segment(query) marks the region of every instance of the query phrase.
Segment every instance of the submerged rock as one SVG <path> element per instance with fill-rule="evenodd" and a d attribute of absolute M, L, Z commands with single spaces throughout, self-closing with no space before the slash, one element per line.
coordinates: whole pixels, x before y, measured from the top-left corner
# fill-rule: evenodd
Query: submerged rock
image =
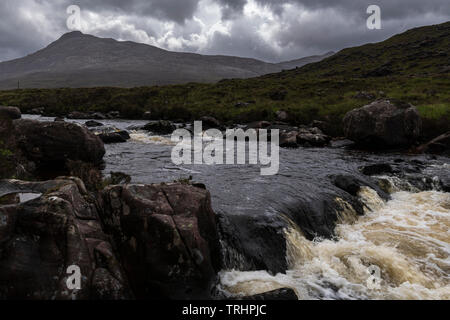
<path fill-rule="evenodd" d="M 420 134 L 422 124 L 420 116 L 416 108 L 409 104 L 395 104 L 388 100 L 379 100 L 360 108 L 348 112 L 344 118 L 344 132 L 347 138 L 355 142 L 361 147 L 369 149 L 384 149 L 408 147 L 416 142 Z"/>

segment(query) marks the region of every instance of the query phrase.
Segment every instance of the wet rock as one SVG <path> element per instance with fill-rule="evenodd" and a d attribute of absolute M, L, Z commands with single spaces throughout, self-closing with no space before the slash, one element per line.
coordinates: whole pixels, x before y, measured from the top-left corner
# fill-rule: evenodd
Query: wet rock
<path fill-rule="evenodd" d="M 246 214 L 219 214 L 220 223 L 219 224 L 222 244 L 223 258 L 223 269 L 236 269 L 244 271 L 266 270 L 272 274 L 283 273 L 289 268 L 286 259 L 287 252 L 285 234 L 286 222 L 277 215 L 255 214 L 256 215 Z"/>
<path fill-rule="evenodd" d="M 280 300 L 284 301 L 291 300 L 298 300 L 298 297 L 293 289 L 289 288 L 281 288 L 283 289 L 279 289 L 264 293 L 240 298 L 240 300 L 253 300 L 257 301 L 259 300 L 276 301 Z"/>
<path fill-rule="evenodd" d="M 98 134 L 99 138 L 106 144 L 119 143 L 125 143 L 130 138 L 129 135 L 127 136 L 128 133 L 125 134 L 125 132 L 106 132 Z"/>
<path fill-rule="evenodd" d="M 380 189 L 376 182 L 368 179 L 363 179 L 359 177 L 348 175 L 334 175 L 330 177 L 333 184 L 337 187 L 345 191 L 353 196 L 357 196 L 360 189 L 364 186 L 369 187 L 375 190 L 381 198 L 389 201 L 390 197 L 387 193 Z"/>
<path fill-rule="evenodd" d="M 15 107 L 4 106 L 0 106 L 0 118 L 5 118 L 13 120 L 20 119 L 21 117 L 21 112 L 19 108 Z"/>
<path fill-rule="evenodd" d="M 365 166 L 360 169 L 363 174 L 370 176 L 374 175 L 389 174 L 393 173 L 394 171 L 391 165 L 389 164 L 383 163 L 379 163 L 377 164 L 376 164 Z"/>
<path fill-rule="evenodd" d="M 172 123 L 170 121 L 160 120 L 161 121 L 151 122 L 147 124 L 143 127 L 143 130 L 149 131 L 156 134 L 162 134 L 164 135 L 171 134 L 176 130 L 176 126 Z"/>
<path fill-rule="evenodd" d="M 356 142 L 361 147 L 369 149 L 386 149 L 400 147 L 407 147 L 411 145 L 416 141 L 420 134 L 422 124 L 420 116 L 416 108 L 408 104 L 394 104 L 387 100 L 379 100 L 369 105 L 363 107 L 349 112 L 344 118 L 344 132 L 347 138 Z"/>
<path fill-rule="evenodd" d="M 102 195 L 103 205 L 102 219 L 108 232 L 112 234 L 119 250 L 122 261 L 137 298 L 208 298 L 216 273 L 220 267 L 220 254 L 215 215 L 211 208 L 209 192 L 186 184 L 172 184 L 170 185 L 134 185 L 114 186 L 106 188 Z"/>
<path fill-rule="evenodd" d="M 105 125 L 97 121 L 91 120 L 90 120 L 86 122 L 85 125 L 90 128 L 93 127 L 100 127 Z"/>
<path fill-rule="evenodd" d="M 43 166 L 47 165 L 57 167 L 63 166 L 67 160 L 78 160 L 90 163 L 97 164 L 101 163 L 105 152 L 104 146 L 102 141 L 85 127 L 80 125 L 64 122 L 43 122 L 31 120 L 16 120 L 14 123 L 14 133 L 16 137 L 18 147 L 22 152 L 26 158 L 34 162 L 39 166 Z"/>
<path fill-rule="evenodd" d="M 323 147 L 328 145 L 332 138 L 324 134 L 323 133 L 320 129 L 316 128 L 303 128 L 298 132 L 297 139 L 298 144 L 305 146 L 314 147 Z"/>
<path fill-rule="evenodd" d="M 292 132 L 285 133 L 281 133 L 280 135 L 280 139 L 279 144 L 280 142 L 280 147 L 285 148 L 298 148 L 299 146 L 297 142 L 297 138 L 298 132 L 294 131 L 290 131 Z"/>
<path fill-rule="evenodd" d="M 107 235 L 103 233 L 94 200 L 87 195 L 80 179 L 76 181 L 69 179 L 45 183 L 58 189 L 47 189 L 42 197 L 20 204 L 0 207 L 0 290 L 0 299 L 53 300 L 83 300 L 93 298 L 101 298 L 130 299 L 132 295 L 121 267 L 112 249 L 99 260 L 95 252 L 103 248 L 112 248 Z M 67 288 L 68 266 L 79 266 L 81 273 L 81 290 Z M 34 183 L 20 182 L 21 187 L 32 189 L 45 187 L 44 183 Z"/>
<path fill-rule="evenodd" d="M 64 118 L 60 117 L 57 117 L 53 120 L 56 122 L 65 122 Z"/>

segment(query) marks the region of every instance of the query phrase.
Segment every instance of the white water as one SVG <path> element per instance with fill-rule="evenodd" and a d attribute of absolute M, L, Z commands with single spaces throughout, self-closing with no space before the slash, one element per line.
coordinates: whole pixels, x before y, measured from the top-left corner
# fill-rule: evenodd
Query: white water
<path fill-rule="evenodd" d="M 415 193 L 405 192 L 397 192 L 392 195 L 392 200 L 385 204 L 372 189 L 363 189 L 360 193 L 360 197 L 371 210 L 367 210 L 366 215 L 349 224 L 349 213 L 341 220 L 346 222 L 336 227 L 337 241 L 328 240 L 311 242 L 305 239 L 296 227 L 290 227 L 286 232 L 290 270 L 285 274 L 271 275 L 264 271 L 249 272 L 231 271 L 221 271 L 221 285 L 224 291 L 236 295 L 252 295 L 284 287 L 289 287 L 295 290 L 300 299 L 450 299 L 450 194 L 435 191 Z M 370 266 L 377 266 L 380 270 L 379 289 L 370 289 L 368 283 Z"/>

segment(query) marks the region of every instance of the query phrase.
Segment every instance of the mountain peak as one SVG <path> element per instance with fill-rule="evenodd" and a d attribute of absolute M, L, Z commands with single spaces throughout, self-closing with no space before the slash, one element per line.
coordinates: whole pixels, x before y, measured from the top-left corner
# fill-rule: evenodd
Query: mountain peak
<path fill-rule="evenodd" d="M 65 33 L 65 34 L 61 36 L 60 40 L 64 39 L 75 38 L 81 37 L 85 35 L 80 31 L 70 31 L 72 32 Z"/>

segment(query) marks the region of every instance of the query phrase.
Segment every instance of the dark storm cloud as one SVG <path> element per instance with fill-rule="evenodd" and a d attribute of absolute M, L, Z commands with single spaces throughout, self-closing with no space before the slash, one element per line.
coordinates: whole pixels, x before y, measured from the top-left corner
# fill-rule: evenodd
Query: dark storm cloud
<path fill-rule="evenodd" d="M 45 46 L 66 32 L 67 7 L 72 4 L 80 6 L 87 25 L 85 32 L 104 37 L 143 42 L 174 50 L 213 54 L 226 54 L 253 57 L 269 61 L 288 60 L 370 42 L 381 41 L 392 35 L 413 27 L 444 22 L 450 20 L 450 0 L 444 0 L 251 0 L 64 0 L 60 1 L 46 0 L 1 0 L 0 5 L 0 61 L 19 57 L 33 52 Z M 368 30 L 365 23 L 368 16 L 365 9 L 372 4 L 381 6 L 382 30 Z"/>

